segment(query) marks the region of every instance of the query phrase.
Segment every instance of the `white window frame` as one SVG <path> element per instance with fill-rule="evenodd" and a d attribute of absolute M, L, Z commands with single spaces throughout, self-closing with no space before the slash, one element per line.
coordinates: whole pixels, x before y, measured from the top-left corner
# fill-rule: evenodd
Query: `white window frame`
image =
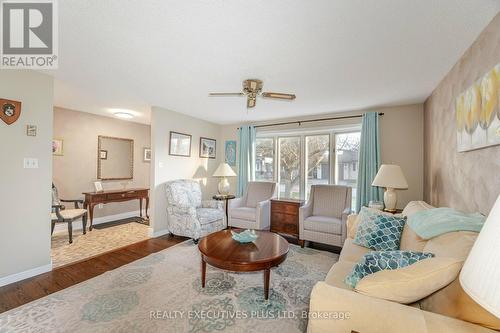
<path fill-rule="evenodd" d="M 307 172 L 306 163 L 306 157 L 305 153 L 306 149 L 306 137 L 324 135 L 329 135 L 329 155 L 330 171 L 329 184 L 336 184 L 338 175 L 336 171 L 337 164 L 336 161 L 336 134 L 343 134 L 361 132 L 361 124 L 355 124 L 347 126 L 322 129 L 312 128 L 297 130 L 269 131 L 258 131 L 256 137 L 259 138 L 272 138 L 274 146 L 273 153 L 273 181 L 279 184 L 280 182 L 280 161 L 279 157 L 280 155 L 279 138 L 294 137 L 300 137 L 300 163 L 299 165 L 301 178 L 300 181 L 300 199 L 307 200 L 308 193 L 306 193 Z"/>

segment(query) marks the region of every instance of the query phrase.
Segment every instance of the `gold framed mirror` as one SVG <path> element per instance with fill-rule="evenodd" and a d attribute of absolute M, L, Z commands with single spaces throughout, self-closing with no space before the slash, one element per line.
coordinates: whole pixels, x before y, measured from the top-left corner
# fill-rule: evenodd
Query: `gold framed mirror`
<path fill-rule="evenodd" d="M 134 141 L 131 139 L 121 138 L 98 135 L 97 166 L 97 178 L 103 180 L 126 180 L 133 179 L 133 167 Z"/>

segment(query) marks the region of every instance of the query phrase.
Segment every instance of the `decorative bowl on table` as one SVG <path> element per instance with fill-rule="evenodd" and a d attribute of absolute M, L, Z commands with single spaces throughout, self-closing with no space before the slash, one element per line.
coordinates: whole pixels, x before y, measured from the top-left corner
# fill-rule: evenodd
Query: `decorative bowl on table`
<path fill-rule="evenodd" d="M 233 231 L 231 231 L 233 239 L 241 243 L 249 243 L 255 241 L 258 237 L 258 236 L 255 232 L 255 230 L 251 230 L 247 229 L 243 231 L 238 233 Z"/>

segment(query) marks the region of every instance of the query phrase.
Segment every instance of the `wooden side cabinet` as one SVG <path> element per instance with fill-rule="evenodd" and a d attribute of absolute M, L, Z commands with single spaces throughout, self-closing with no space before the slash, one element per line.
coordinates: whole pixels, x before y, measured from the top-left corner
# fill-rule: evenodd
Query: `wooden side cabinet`
<path fill-rule="evenodd" d="M 276 199 L 271 199 L 271 222 L 270 231 L 299 239 L 299 208 L 303 205 L 304 201 L 300 200 L 292 199 Z"/>

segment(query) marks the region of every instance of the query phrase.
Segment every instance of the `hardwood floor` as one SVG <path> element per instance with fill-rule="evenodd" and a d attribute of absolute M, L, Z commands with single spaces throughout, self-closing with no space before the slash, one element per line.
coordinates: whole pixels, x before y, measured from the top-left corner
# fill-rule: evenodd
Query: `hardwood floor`
<path fill-rule="evenodd" d="M 143 241 L 90 258 L 81 261 L 57 268 L 52 271 L 2 287 L 0 287 L 0 313 L 1 313 L 74 285 L 121 266 L 151 254 L 167 248 L 186 240 L 188 238 L 167 235 L 157 238 L 153 238 Z"/>
<path fill-rule="evenodd" d="M 167 235 L 157 238 L 153 238 L 133 244 L 74 263 L 54 269 L 53 271 L 11 284 L 0 288 L 0 313 L 4 312 L 74 285 L 124 265 L 151 254 L 167 248 L 186 240 L 187 238 L 175 236 Z M 339 248 L 313 243 L 309 243 L 309 247 L 332 252 L 339 253 Z M 293 244 L 298 244 L 297 239 L 286 239 Z"/>

